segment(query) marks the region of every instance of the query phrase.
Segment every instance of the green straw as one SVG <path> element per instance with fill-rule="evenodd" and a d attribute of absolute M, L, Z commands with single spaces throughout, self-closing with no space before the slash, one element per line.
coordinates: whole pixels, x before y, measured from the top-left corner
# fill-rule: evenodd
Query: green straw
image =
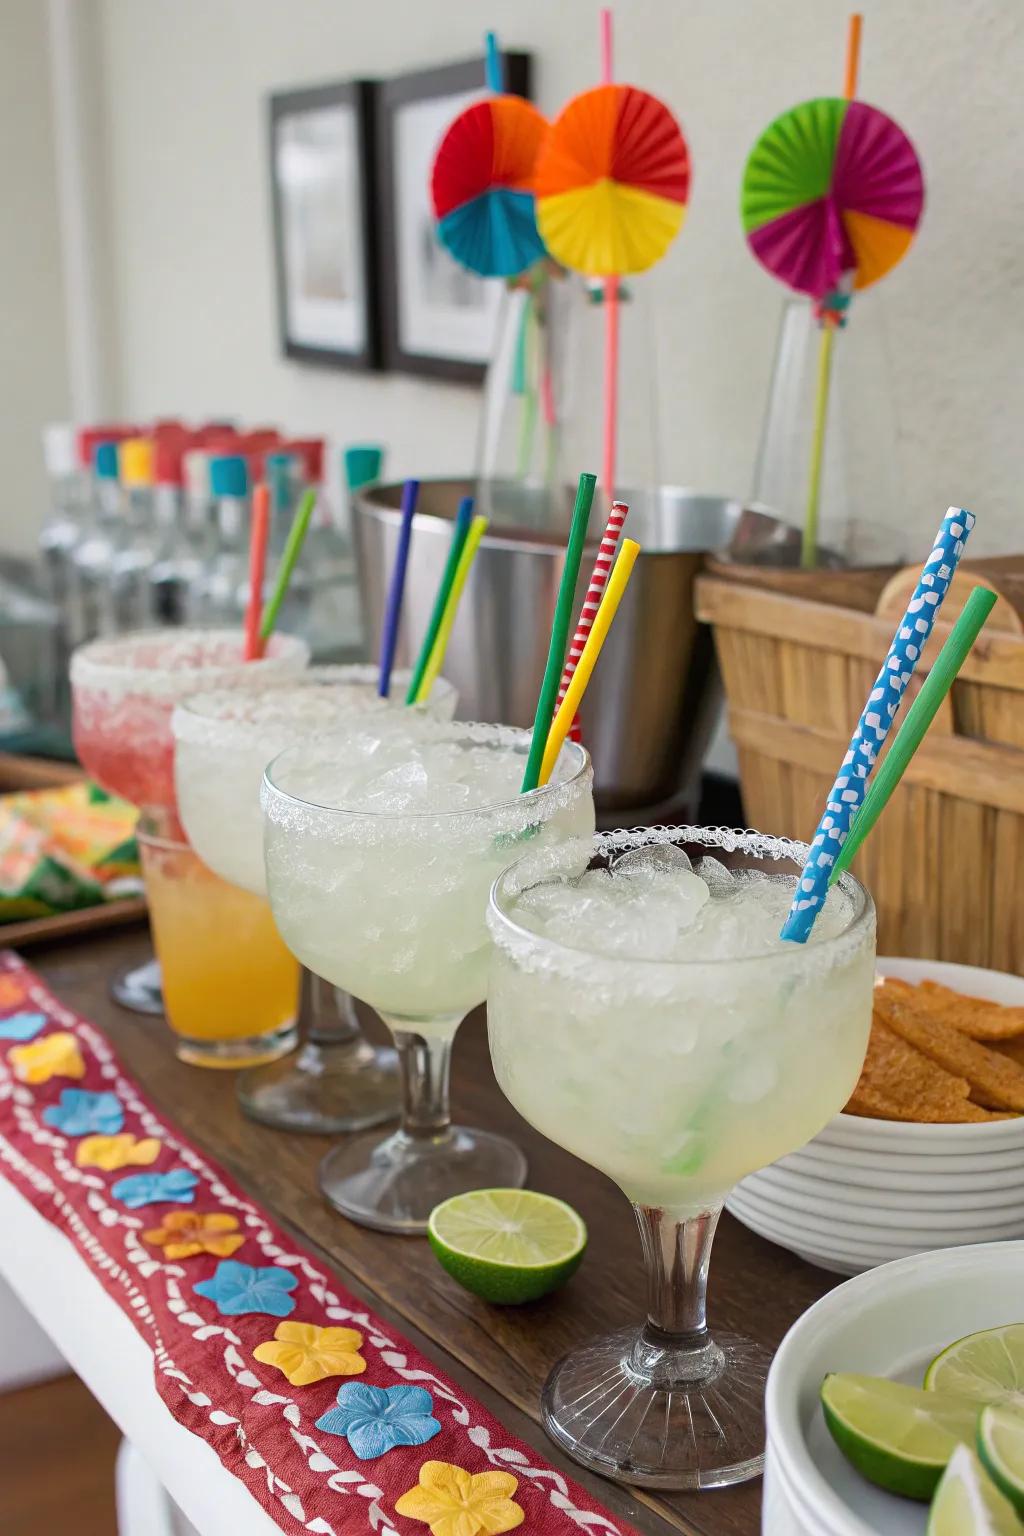
<path fill-rule="evenodd" d="M 576 588 L 592 503 L 596 487 L 596 475 L 585 473 L 580 475 L 556 605 L 547 661 L 537 705 L 530 750 L 520 792 L 525 793 L 537 787 L 548 736 L 551 727 L 570 629 Z"/>
<path fill-rule="evenodd" d="M 472 517 L 473 497 L 464 497 L 461 502 L 455 520 L 448 554 L 432 612 L 405 699 L 407 706 L 415 703 L 440 629 Z"/>
<path fill-rule="evenodd" d="M 305 492 L 300 501 L 289 533 L 278 570 L 273 592 L 265 609 L 259 631 L 261 640 L 266 641 L 272 633 L 307 532 L 317 495 L 316 488 L 310 488 Z"/>
<path fill-rule="evenodd" d="M 983 587 L 975 587 L 937 657 L 894 740 L 888 753 L 876 772 L 833 868 L 829 881 L 830 887 L 848 867 L 881 815 L 955 679 L 997 600 L 997 594 Z"/>

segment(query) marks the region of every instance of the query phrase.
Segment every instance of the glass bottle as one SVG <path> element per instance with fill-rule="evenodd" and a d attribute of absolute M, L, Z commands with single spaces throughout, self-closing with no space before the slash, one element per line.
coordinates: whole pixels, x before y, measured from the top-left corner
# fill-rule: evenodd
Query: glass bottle
<path fill-rule="evenodd" d="M 110 578 L 111 566 L 121 534 L 121 512 L 116 441 L 106 440 L 90 445 L 86 438 L 82 450 L 92 452 L 92 474 L 88 492 L 83 536 L 73 551 L 73 568 L 69 604 L 69 644 L 75 646 L 97 637 L 116 633 Z"/>
<path fill-rule="evenodd" d="M 72 578 L 73 553 L 84 533 L 84 508 L 86 485 L 76 453 L 76 433 L 69 423 L 52 423 L 43 428 L 44 463 L 49 487 L 49 504 L 40 534 L 39 545 L 42 559 L 45 594 L 54 604 L 62 619 L 66 614 L 69 584 Z"/>
<path fill-rule="evenodd" d="M 249 529 L 248 474 L 246 460 L 241 454 L 215 455 L 210 460 L 210 483 L 213 500 L 216 546 L 196 585 L 197 622 L 209 627 L 234 626 L 240 622 L 244 611 L 248 577 L 248 543 Z"/>
<path fill-rule="evenodd" d="M 115 627 L 118 633 L 152 626 L 155 620 L 150 574 L 158 553 L 158 540 L 154 516 L 154 444 L 152 439 L 139 437 L 123 441 L 117 450 L 121 497 L 121 517 L 115 524 L 115 546 L 109 573 Z"/>
<path fill-rule="evenodd" d="M 183 462 L 185 451 L 185 440 L 164 438 L 157 441 L 154 458 L 153 508 L 158 542 L 157 555 L 149 575 L 151 590 L 150 605 L 157 622 L 163 626 L 183 625 L 190 620 L 194 588 L 202 570 L 202 562 L 190 536 L 186 521 Z"/>

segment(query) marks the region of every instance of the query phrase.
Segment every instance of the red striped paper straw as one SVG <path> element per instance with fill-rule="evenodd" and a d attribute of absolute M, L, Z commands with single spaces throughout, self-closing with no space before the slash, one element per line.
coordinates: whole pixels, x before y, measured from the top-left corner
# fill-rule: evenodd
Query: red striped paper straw
<path fill-rule="evenodd" d="M 613 502 L 610 514 L 599 548 L 574 635 L 568 652 L 560 682 L 555 709 L 556 715 L 575 672 L 599 607 L 615 556 L 617 546 L 629 506 L 623 502 Z M 575 717 L 570 732 L 570 739 L 580 741 L 579 719 Z"/>

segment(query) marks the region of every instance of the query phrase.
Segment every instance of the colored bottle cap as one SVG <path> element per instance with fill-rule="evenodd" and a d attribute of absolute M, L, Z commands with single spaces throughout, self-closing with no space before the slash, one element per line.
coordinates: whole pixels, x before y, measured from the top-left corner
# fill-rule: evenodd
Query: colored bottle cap
<path fill-rule="evenodd" d="M 76 447 L 76 431 L 70 423 L 50 423 L 43 428 L 43 447 L 45 468 L 48 476 L 55 479 L 73 475 L 78 467 Z"/>
<path fill-rule="evenodd" d="M 290 439 L 283 444 L 284 448 L 298 459 L 301 468 L 302 478 L 307 485 L 319 484 L 323 481 L 324 441 L 321 437 L 320 438 Z"/>
<path fill-rule="evenodd" d="M 245 497 L 248 486 L 247 466 L 245 458 L 240 453 L 213 457 L 210 461 L 210 485 L 214 497 Z"/>
<path fill-rule="evenodd" d="M 154 475 L 154 445 L 151 439 L 138 437 L 122 441 L 118 448 L 118 458 L 121 481 L 126 487 L 152 486 Z"/>
<path fill-rule="evenodd" d="M 189 496 L 197 500 L 208 498 L 211 494 L 210 469 L 210 455 L 205 449 L 196 447 L 186 450 L 183 457 L 184 482 Z"/>
<path fill-rule="evenodd" d="M 237 440 L 239 435 L 235 426 L 231 421 L 225 420 L 204 422 L 192 435 L 197 445 L 204 446 L 224 442 L 233 442 Z"/>
<path fill-rule="evenodd" d="M 118 476 L 118 444 L 114 441 L 100 441 L 95 445 L 93 461 L 95 476 L 100 479 L 117 480 Z"/>
<path fill-rule="evenodd" d="M 153 474 L 156 484 L 180 486 L 184 480 L 184 462 L 187 439 L 183 436 L 173 435 L 156 439 Z M 208 484 L 208 473 L 204 462 L 203 468 L 204 484 Z"/>
<path fill-rule="evenodd" d="M 92 469 L 95 463 L 95 450 L 100 443 L 116 443 L 127 438 L 138 436 L 138 428 L 128 425 L 110 424 L 79 429 L 77 444 L 80 467 Z"/>
<path fill-rule="evenodd" d="M 385 449 L 378 445 L 352 445 L 344 450 L 343 458 L 345 478 L 348 489 L 353 492 L 366 485 L 379 481 L 382 473 Z"/>

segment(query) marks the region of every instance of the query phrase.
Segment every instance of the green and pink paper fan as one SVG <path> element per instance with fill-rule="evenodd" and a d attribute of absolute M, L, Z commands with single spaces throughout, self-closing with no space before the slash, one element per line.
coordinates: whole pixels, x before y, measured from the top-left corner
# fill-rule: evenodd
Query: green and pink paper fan
<path fill-rule="evenodd" d="M 820 302 L 846 284 L 860 290 L 877 281 L 902 259 L 911 244 L 923 211 L 924 187 L 920 162 L 909 138 L 891 117 L 861 101 L 825 96 L 802 103 L 776 118 L 757 141 L 746 164 L 741 193 L 741 217 L 748 242 L 757 259 L 780 281 Z"/>

